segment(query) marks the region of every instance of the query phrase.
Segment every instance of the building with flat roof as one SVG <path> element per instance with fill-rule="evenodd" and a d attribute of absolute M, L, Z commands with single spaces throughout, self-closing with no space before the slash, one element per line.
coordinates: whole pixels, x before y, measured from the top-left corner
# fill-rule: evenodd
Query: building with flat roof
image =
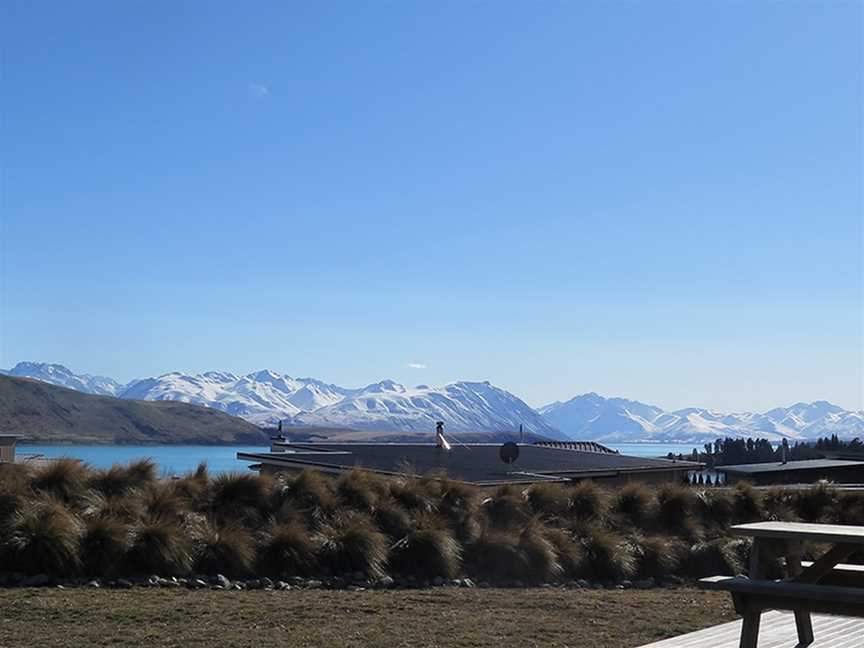
<path fill-rule="evenodd" d="M 727 483 L 733 484 L 744 480 L 757 485 L 792 484 L 806 484 L 824 480 L 844 484 L 864 484 L 864 461 L 829 459 L 815 459 L 783 462 L 774 462 L 721 466 L 716 466 L 714 470 L 725 475 Z"/>
<path fill-rule="evenodd" d="M 692 462 L 627 456 L 595 444 L 579 449 L 578 445 L 508 444 L 508 460 L 516 454 L 511 463 L 504 463 L 501 444 L 369 443 L 290 443 L 275 439 L 270 453 L 238 453 L 237 458 L 254 463 L 252 467 L 264 473 L 294 472 L 309 468 L 336 475 L 355 467 L 388 476 L 443 474 L 456 480 L 483 486 L 488 486 L 512 483 L 525 484 L 543 481 L 568 481 L 590 479 L 612 484 L 634 481 L 650 483 L 681 482 L 688 471 L 701 468 L 702 464 Z"/>

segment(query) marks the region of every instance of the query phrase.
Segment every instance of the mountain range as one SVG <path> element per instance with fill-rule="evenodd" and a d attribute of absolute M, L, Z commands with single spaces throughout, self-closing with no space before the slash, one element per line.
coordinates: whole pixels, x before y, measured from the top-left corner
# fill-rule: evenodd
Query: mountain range
<path fill-rule="evenodd" d="M 0 431 L 17 434 L 28 443 L 47 444 L 174 444 L 197 445 L 223 444 L 238 445 L 267 445 L 270 435 L 253 424 L 214 409 L 177 402 L 153 402 L 118 399 L 109 395 L 96 395 L 54 385 L 43 381 L 0 375 Z"/>
<path fill-rule="evenodd" d="M 74 373 L 62 365 L 22 362 L 4 374 L 19 377 L 27 377 L 93 394 L 111 395 L 124 399 L 155 401 L 178 401 L 213 408 L 263 426 L 274 425 L 280 420 L 292 425 L 352 428 L 356 430 L 432 433 L 437 421 L 444 421 L 447 430 L 454 432 L 489 432 L 516 431 L 521 424 L 525 432 L 560 440 L 568 438 L 549 424 L 532 408 L 514 395 L 487 382 L 454 382 L 441 387 L 420 386 L 409 388 L 388 379 L 357 389 L 348 389 L 310 378 L 295 378 L 267 370 L 241 375 L 228 372 L 212 371 L 195 375 L 172 372 L 156 377 L 134 380 L 124 385 L 109 378 Z"/>
<path fill-rule="evenodd" d="M 445 421 L 446 429 L 453 432 L 483 432 L 516 431 L 521 424 L 526 432 L 561 440 L 572 439 L 617 442 L 671 442 L 704 443 L 719 437 L 761 437 L 771 439 L 807 440 L 833 434 L 843 437 L 864 436 L 864 412 L 845 410 L 825 401 L 797 404 L 760 413 L 723 413 L 697 407 L 668 411 L 656 406 L 621 398 L 606 398 L 594 393 L 582 394 L 564 402 L 555 402 L 535 410 L 514 395 L 487 382 L 455 382 L 439 387 L 426 386 L 407 387 L 388 379 L 353 390 L 311 378 L 295 378 L 268 370 L 242 375 L 217 370 L 195 375 L 172 372 L 123 384 L 107 377 L 77 374 L 58 364 L 23 362 L 2 374 L 31 378 L 92 394 L 147 401 L 178 401 L 220 410 L 259 425 L 272 425 L 281 420 L 291 425 L 334 427 L 397 433 L 430 433 L 438 421 Z"/>

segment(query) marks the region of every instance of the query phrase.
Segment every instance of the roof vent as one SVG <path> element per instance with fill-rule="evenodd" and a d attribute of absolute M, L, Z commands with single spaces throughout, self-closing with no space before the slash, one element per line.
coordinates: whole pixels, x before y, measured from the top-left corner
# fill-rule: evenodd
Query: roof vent
<path fill-rule="evenodd" d="M 444 422 L 439 420 L 436 424 L 436 444 L 438 448 L 441 448 L 446 450 L 450 450 L 451 446 L 444 436 Z"/>
<path fill-rule="evenodd" d="M 502 461 L 506 464 L 513 464 L 518 458 L 520 453 L 518 444 L 511 442 L 506 442 L 499 448 L 499 455 Z"/>

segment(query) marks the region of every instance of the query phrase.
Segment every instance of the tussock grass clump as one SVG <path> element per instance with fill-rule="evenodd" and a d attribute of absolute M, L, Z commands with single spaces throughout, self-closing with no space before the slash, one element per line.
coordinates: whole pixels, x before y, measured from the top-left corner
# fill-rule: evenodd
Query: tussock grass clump
<path fill-rule="evenodd" d="M 498 488 L 492 496 L 483 501 L 482 508 L 491 524 L 496 527 L 504 528 L 522 527 L 531 517 L 526 500 L 522 493 L 516 486 L 506 485 Z"/>
<path fill-rule="evenodd" d="M 125 468 L 127 478 L 132 488 L 140 489 L 153 484 L 157 481 L 158 477 L 156 465 L 151 458 L 143 458 L 129 463 Z"/>
<path fill-rule="evenodd" d="M 663 536 L 636 536 L 631 539 L 631 544 L 636 562 L 636 574 L 641 578 L 660 578 L 676 573 L 687 559 L 689 547 L 681 540 L 673 537 Z"/>
<path fill-rule="evenodd" d="M 580 573 L 585 578 L 596 580 L 613 580 L 627 578 L 633 575 L 636 569 L 636 563 L 632 546 L 619 536 L 610 531 L 594 524 L 582 532 L 580 539 L 584 553 L 584 559 L 581 565 Z"/>
<path fill-rule="evenodd" d="M 837 490 L 825 482 L 820 482 L 807 489 L 798 491 L 795 500 L 795 506 L 798 514 L 805 522 L 816 522 L 826 519 L 831 519 L 836 509 L 837 503 Z"/>
<path fill-rule="evenodd" d="M 388 484 L 391 497 L 409 512 L 430 512 L 436 509 L 437 503 L 432 491 L 432 482 L 411 477 L 392 481 Z"/>
<path fill-rule="evenodd" d="M 561 567 L 561 574 L 570 577 L 578 577 L 580 573 L 584 557 L 584 551 L 581 543 L 574 541 L 573 536 L 562 528 L 550 527 L 545 530 L 546 537 L 553 546 L 556 552 L 558 562 Z"/>
<path fill-rule="evenodd" d="M 281 489 L 281 495 L 283 502 L 281 509 L 277 512 L 277 516 L 284 516 L 287 509 L 293 508 L 303 513 L 309 523 L 316 526 L 336 510 L 338 505 L 338 500 L 333 488 L 332 481 L 319 472 L 307 469 L 303 471 L 284 485 Z"/>
<path fill-rule="evenodd" d="M 8 537 L 5 542 L 5 552 L 10 566 L 16 570 L 31 574 L 45 574 L 61 576 L 71 575 L 78 571 L 79 561 L 78 551 L 81 532 L 81 524 L 59 501 L 50 498 L 45 500 L 28 502 L 12 518 Z"/>
<path fill-rule="evenodd" d="M 47 463 L 33 474 L 31 485 L 34 490 L 64 502 L 69 503 L 81 496 L 86 488 L 86 483 L 90 473 L 88 466 L 83 462 L 69 458 L 61 458 Z"/>
<path fill-rule="evenodd" d="M 559 483 L 541 483 L 531 485 L 526 494 L 528 503 L 534 514 L 540 515 L 543 519 L 558 518 L 566 518 L 570 512 L 571 504 L 570 489 Z"/>
<path fill-rule="evenodd" d="M 743 565 L 739 553 L 739 543 L 727 538 L 721 538 L 710 541 L 698 542 L 691 547 L 688 562 L 688 571 L 691 576 L 698 578 L 714 575 L 735 575 L 743 572 Z"/>
<path fill-rule="evenodd" d="M 188 509 L 188 503 L 183 496 L 179 493 L 175 482 L 165 482 L 155 484 L 145 489 L 141 496 L 141 502 L 143 506 L 143 514 L 149 517 L 170 520 L 179 520 Z"/>
<path fill-rule="evenodd" d="M 474 577 L 495 581 L 544 582 L 559 578 L 564 571 L 555 541 L 564 543 L 558 534 L 551 534 L 545 526 L 537 519 L 531 519 L 519 528 L 506 530 L 492 526 L 485 528 L 475 541 L 465 547 L 466 554 L 465 561 L 467 571 Z M 568 557 L 576 555 L 572 552 Z"/>
<path fill-rule="evenodd" d="M 615 493 L 612 509 L 623 521 L 633 526 L 641 528 L 645 526 L 652 515 L 653 499 L 651 491 L 644 484 L 634 483 L 628 483 Z"/>
<path fill-rule="evenodd" d="M 735 516 L 735 502 L 730 492 L 725 489 L 713 489 L 696 491 L 694 498 L 694 508 L 701 519 L 706 525 L 716 527 L 725 527 L 729 525 Z"/>
<path fill-rule="evenodd" d="M 194 532 L 194 558 L 193 567 L 196 572 L 212 575 L 221 573 L 232 578 L 245 576 L 251 573 L 255 558 L 255 546 L 251 534 L 239 524 L 226 524 L 222 525 L 205 523 Z"/>
<path fill-rule="evenodd" d="M 335 491 L 340 501 L 347 506 L 362 512 L 369 512 L 373 511 L 377 503 L 387 492 L 387 486 L 384 479 L 372 472 L 354 468 L 340 475 L 335 482 Z"/>
<path fill-rule="evenodd" d="M 131 524 L 139 522 L 144 516 L 144 503 L 139 494 L 131 494 L 106 498 L 96 491 L 91 491 L 87 498 L 87 505 L 84 511 L 85 516 L 96 516 L 109 519 L 118 519 Z"/>
<path fill-rule="evenodd" d="M 318 532 L 320 560 L 335 573 L 349 574 L 360 571 L 371 578 L 379 578 L 384 575 L 384 566 L 388 557 L 388 544 L 386 538 L 371 522 L 368 518 L 358 515 L 343 515 L 331 522 L 322 526 Z"/>
<path fill-rule="evenodd" d="M 196 510 L 203 510 L 209 497 L 210 476 L 207 462 L 203 461 L 198 464 L 195 471 L 189 472 L 179 479 L 173 481 L 173 487 L 176 495 L 184 500 L 191 509 Z"/>
<path fill-rule="evenodd" d="M 490 527 L 483 530 L 477 540 L 465 547 L 466 554 L 465 558 L 466 568 L 469 574 L 476 578 L 493 581 L 512 580 L 519 580 L 525 577 L 526 572 L 525 557 L 519 546 L 519 534 Z"/>
<path fill-rule="evenodd" d="M 83 573 L 89 576 L 110 576 L 125 573 L 125 559 L 128 548 L 130 529 L 129 525 L 120 519 L 95 517 L 87 520 L 80 544 L 80 554 Z"/>
<path fill-rule="evenodd" d="M 481 515 L 479 515 L 479 501 L 480 491 L 475 486 L 454 480 L 444 479 L 438 481 L 439 495 L 437 510 L 440 515 L 451 527 L 458 541 L 463 542 L 470 542 L 479 535 L 481 527 Z"/>
<path fill-rule="evenodd" d="M 263 532 L 259 542 L 256 560 L 256 565 L 258 573 L 276 577 L 307 576 L 314 574 L 317 567 L 316 546 L 311 535 L 303 526 L 297 523 L 285 523 L 273 522 Z"/>
<path fill-rule="evenodd" d="M 116 464 L 109 468 L 99 470 L 91 476 L 89 483 L 89 487 L 108 498 L 118 498 L 129 494 L 133 487 L 133 482 L 129 477 L 127 470 L 122 465 Z"/>
<path fill-rule="evenodd" d="M 692 519 L 694 504 L 694 495 L 690 489 L 674 484 L 668 484 L 661 487 L 657 493 L 658 509 L 658 520 L 662 527 L 668 530 L 678 531 L 686 528 Z"/>
<path fill-rule="evenodd" d="M 458 575 L 461 564 L 462 548 L 451 532 L 446 527 L 428 527 L 416 529 L 394 544 L 390 552 L 389 565 L 391 570 L 398 574 L 413 575 L 419 578 L 428 580 L 437 577 L 448 579 L 454 578 Z"/>
<path fill-rule="evenodd" d="M 271 492 L 272 482 L 266 477 L 245 473 L 224 473 L 217 476 L 212 482 L 211 489 L 210 511 L 213 516 L 221 520 L 241 521 L 253 526 L 257 526 L 269 511 L 271 500 Z"/>
<path fill-rule="evenodd" d="M 770 520 L 791 521 L 797 520 L 797 515 L 794 509 L 795 499 L 789 490 L 779 487 L 774 487 L 765 491 L 762 496 L 762 504 L 765 517 Z"/>
<path fill-rule="evenodd" d="M 841 524 L 856 525 L 864 525 L 864 493 L 858 492 L 843 492 L 838 495 L 837 502 L 837 523 Z"/>
<path fill-rule="evenodd" d="M 519 536 L 519 549 L 524 554 L 525 579 L 534 582 L 545 582 L 558 579 L 562 575 L 563 570 L 555 544 L 549 538 L 546 527 L 538 520 L 532 520 L 524 528 Z"/>
<path fill-rule="evenodd" d="M 408 512 L 394 500 L 390 499 L 380 502 L 373 513 L 372 517 L 378 528 L 392 540 L 398 540 L 403 538 L 409 534 L 414 527 L 414 523 Z"/>
<path fill-rule="evenodd" d="M 764 518 L 761 497 L 754 487 L 746 482 L 738 483 L 732 493 L 732 497 L 734 508 L 734 519 L 740 523 L 757 521 Z"/>
<path fill-rule="evenodd" d="M 606 513 L 608 509 L 608 505 L 606 493 L 592 481 L 586 480 L 576 484 L 570 491 L 571 509 L 573 515 L 577 520 L 588 521 L 602 518 Z"/>
<path fill-rule="evenodd" d="M 189 571 L 191 563 L 190 539 L 186 530 L 182 529 L 175 523 L 157 518 L 145 521 L 133 529 L 132 538 L 127 558 L 130 567 L 133 571 L 143 574 L 180 575 Z"/>

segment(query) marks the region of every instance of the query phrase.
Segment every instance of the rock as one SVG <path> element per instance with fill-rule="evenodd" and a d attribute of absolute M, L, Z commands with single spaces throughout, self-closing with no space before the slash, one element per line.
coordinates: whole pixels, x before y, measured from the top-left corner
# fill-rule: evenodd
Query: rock
<path fill-rule="evenodd" d="M 387 574 L 376 581 L 375 585 L 380 588 L 385 588 L 383 589 L 392 588 L 395 584 L 394 579 Z"/>
<path fill-rule="evenodd" d="M 225 589 L 231 588 L 231 581 L 227 577 L 221 574 L 217 574 L 215 578 L 215 584 L 220 586 Z"/>
<path fill-rule="evenodd" d="M 252 579 L 245 582 L 245 589 L 250 590 L 255 590 L 261 588 L 260 580 L 256 579 Z"/>
<path fill-rule="evenodd" d="M 244 586 L 243 583 L 237 582 L 236 582 L 232 584 L 232 588 L 231 589 L 236 591 L 240 591 L 244 590 Z"/>
<path fill-rule="evenodd" d="M 577 585 L 581 588 L 589 588 L 590 584 L 587 580 L 583 579 L 580 579 L 576 581 Z"/>
<path fill-rule="evenodd" d="M 217 591 L 221 590 L 225 590 L 226 588 L 220 585 L 211 585 L 210 588 L 212 590 Z"/>
<path fill-rule="evenodd" d="M 461 582 L 461 586 L 464 587 L 468 588 L 472 588 L 476 587 L 474 581 L 469 578 L 464 578 Z"/>
<path fill-rule="evenodd" d="M 625 579 L 620 582 L 619 585 L 622 589 L 629 589 L 633 588 L 633 582 Z"/>
<path fill-rule="evenodd" d="M 92 588 L 100 588 L 101 586 L 100 582 L 99 581 L 94 579 L 90 581 L 85 584 L 85 587 Z"/>
<path fill-rule="evenodd" d="M 283 591 L 290 590 L 292 586 L 288 583 L 280 580 L 275 583 L 274 587 L 276 590 Z"/>
<path fill-rule="evenodd" d="M 274 585 L 273 581 L 269 578 L 268 577 L 264 577 L 260 579 L 260 584 L 261 588 L 268 589 L 272 589 L 273 585 Z"/>
<path fill-rule="evenodd" d="M 195 578 L 190 581 L 189 586 L 195 589 L 199 589 L 208 587 L 208 583 L 202 579 L 199 578 Z"/>
<path fill-rule="evenodd" d="M 42 587 L 51 585 L 53 583 L 53 579 L 49 576 L 45 574 L 39 574 L 26 578 L 20 582 L 21 586 L 26 587 Z"/>
<path fill-rule="evenodd" d="M 321 588 L 323 585 L 322 581 L 313 579 L 310 579 L 305 582 L 306 587 L 311 588 Z"/>
<path fill-rule="evenodd" d="M 491 586 L 489 582 L 485 581 L 481 581 L 479 584 L 479 587 L 482 588 L 490 588 Z"/>
<path fill-rule="evenodd" d="M 650 578 L 642 580 L 634 581 L 633 586 L 638 589 L 651 589 L 655 587 L 656 583 L 653 578 Z"/>
<path fill-rule="evenodd" d="M 124 579 L 119 579 L 115 581 L 115 587 L 122 589 L 130 589 L 133 587 L 133 583 L 131 581 Z"/>
<path fill-rule="evenodd" d="M 432 580 L 432 585 L 438 587 L 443 586 L 445 581 L 444 580 L 441 576 L 437 576 Z"/>

